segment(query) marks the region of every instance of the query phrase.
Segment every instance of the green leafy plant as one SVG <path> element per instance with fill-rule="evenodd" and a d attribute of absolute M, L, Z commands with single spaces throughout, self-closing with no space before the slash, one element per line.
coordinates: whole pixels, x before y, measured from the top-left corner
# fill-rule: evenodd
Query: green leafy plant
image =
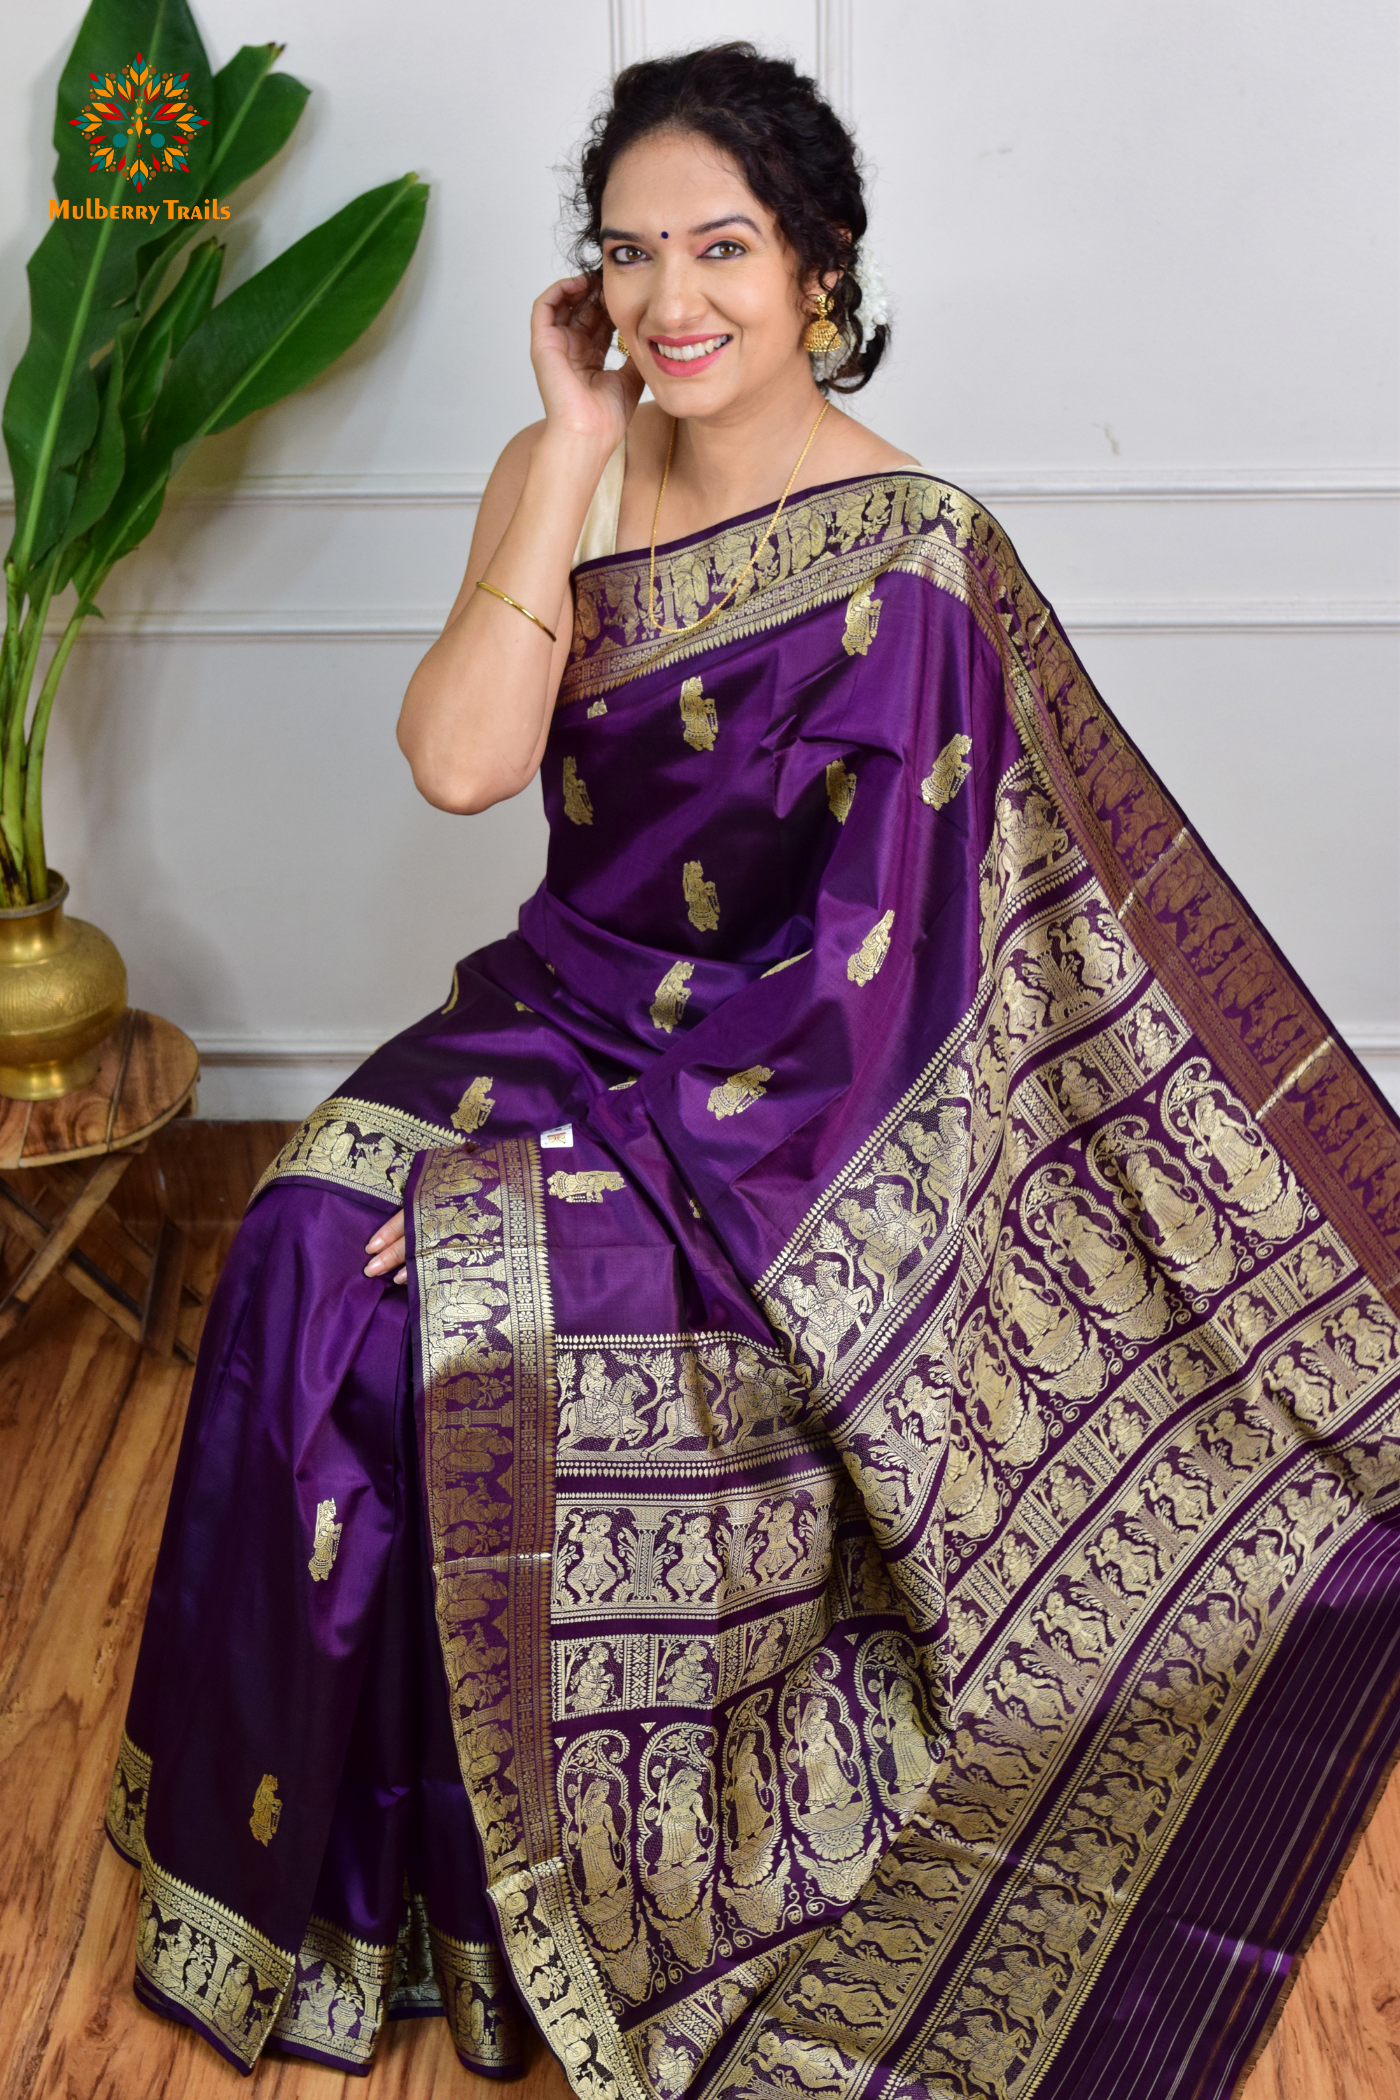
<path fill-rule="evenodd" d="M 28 264 L 32 332 L 5 399 L 3 427 L 15 488 L 15 529 L 5 566 L 6 618 L 0 669 L 0 907 L 42 902 L 49 893 L 41 808 L 44 752 L 52 706 L 71 651 L 112 567 L 149 533 L 160 514 L 171 472 L 194 444 L 306 385 L 352 345 L 382 308 L 407 267 L 422 226 L 428 191 L 413 173 L 362 194 L 215 304 L 225 250 L 212 234 L 225 199 L 278 152 L 296 126 L 310 90 L 274 67 L 282 46 L 247 46 L 213 76 L 186 0 L 92 0 L 62 75 L 57 98 L 55 199 L 71 211 L 52 220 Z M 79 113 L 121 72 L 130 91 L 96 149 Z M 173 98 L 131 87 L 130 70 L 140 63 L 154 88 L 173 79 L 193 117 L 171 152 Z M 34 695 L 44 633 L 57 598 L 71 587 L 77 595 Z M 145 154 L 160 153 L 164 171 L 135 165 L 142 124 Z"/>

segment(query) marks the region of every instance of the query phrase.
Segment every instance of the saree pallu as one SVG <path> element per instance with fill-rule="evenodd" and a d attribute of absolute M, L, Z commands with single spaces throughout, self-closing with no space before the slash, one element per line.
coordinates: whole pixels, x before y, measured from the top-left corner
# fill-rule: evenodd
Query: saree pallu
<path fill-rule="evenodd" d="M 550 865 L 515 934 L 459 964 L 445 1007 L 380 1050 L 294 1137 L 267 1175 L 227 1270 L 203 1353 L 114 1800 L 113 1835 L 143 1867 L 139 1988 L 248 2067 L 268 2040 L 361 2069 L 383 2010 L 433 2010 L 472 1971 L 453 2031 L 465 2062 L 511 2069 L 521 2008 L 594 2100 L 858 2100 L 1200 2100 L 1228 2093 L 1253 2052 L 1400 1741 L 1400 1146 L 1393 1117 L 1102 703 L 994 520 L 958 490 L 909 471 L 807 492 L 763 543 L 765 514 L 671 546 L 656 561 L 666 626 L 688 625 L 749 579 L 696 633 L 657 638 L 642 559 L 612 556 L 577 570 L 574 648 L 543 768 Z M 359 1246 L 404 1194 L 412 1249 L 408 1293 L 362 1278 Z"/>

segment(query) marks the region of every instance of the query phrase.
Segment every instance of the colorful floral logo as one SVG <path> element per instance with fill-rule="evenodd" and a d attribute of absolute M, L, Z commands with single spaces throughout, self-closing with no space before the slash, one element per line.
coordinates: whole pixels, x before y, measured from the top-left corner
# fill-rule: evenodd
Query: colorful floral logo
<path fill-rule="evenodd" d="M 79 116 L 70 121 L 80 130 L 93 156 L 90 171 L 125 172 L 139 192 L 155 174 L 187 174 L 189 145 L 209 120 L 196 114 L 187 89 L 188 75 L 160 74 L 138 55 L 122 72 L 88 76 L 94 87 Z"/>

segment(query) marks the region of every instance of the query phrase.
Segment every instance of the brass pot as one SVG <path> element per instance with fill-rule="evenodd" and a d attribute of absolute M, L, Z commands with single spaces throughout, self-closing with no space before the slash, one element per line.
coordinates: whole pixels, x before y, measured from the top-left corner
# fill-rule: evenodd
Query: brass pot
<path fill-rule="evenodd" d="M 127 1007 L 126 969 L 114 944 L 94 926 L 63 914 L 69 885 L 57 871 L 49 870 L 50 896 L 42 903 L 0 910 L 0 1096 L 24 1101 L 56 1097 L 89 1084 L 97 1069 L 97 1048 L 118 1023 Z"/>

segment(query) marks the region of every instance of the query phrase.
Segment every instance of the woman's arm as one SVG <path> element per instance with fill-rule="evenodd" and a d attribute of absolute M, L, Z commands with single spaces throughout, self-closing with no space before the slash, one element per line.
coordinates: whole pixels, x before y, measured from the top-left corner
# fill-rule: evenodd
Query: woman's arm
<path fill-rule="evenodd" d="M 397 733 L 420 793 L 438 808 L 470 815 L 523 791 L 538 769 L 569 647 L 572 612 L 569 573 L 578 536 L 604 466 L 626 430 L 643 388 L 634 364 L 612 373 L 602 369 L 612 325 L 585 277 L 553 285 L 532 308 L 531 355 L 546 410 L 544 420 L 519 434 L 503 451 L 483 497 L 463 584 L 442 633 L 409 682 Z M 475 585 L 483 577 L 525 607 L 558 636 L 552 644 L 540 626 Z"/>

